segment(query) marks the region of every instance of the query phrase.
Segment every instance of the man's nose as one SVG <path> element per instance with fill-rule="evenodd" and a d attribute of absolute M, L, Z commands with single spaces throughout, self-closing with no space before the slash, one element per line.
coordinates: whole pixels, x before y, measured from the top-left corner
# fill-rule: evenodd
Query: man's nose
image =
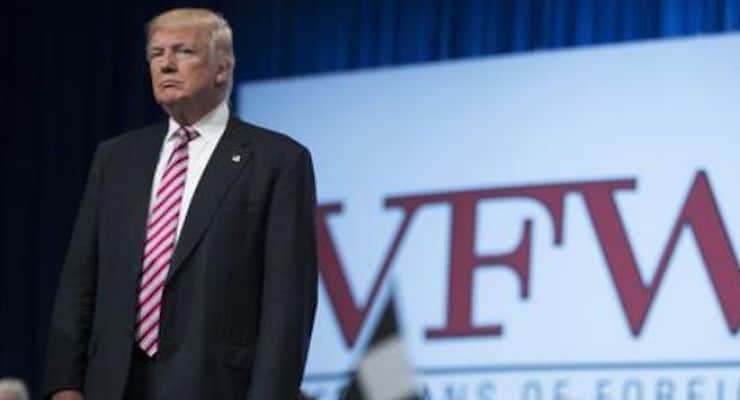
<path fill-rule="evenodd" d="M 161 66 L 161 71 L 164 73 L 169 73 L 176 72 L 177 70 L 177 62 L 176 57 L 174 53 L 169 53 L 163 58 L 163 62 Z"/>

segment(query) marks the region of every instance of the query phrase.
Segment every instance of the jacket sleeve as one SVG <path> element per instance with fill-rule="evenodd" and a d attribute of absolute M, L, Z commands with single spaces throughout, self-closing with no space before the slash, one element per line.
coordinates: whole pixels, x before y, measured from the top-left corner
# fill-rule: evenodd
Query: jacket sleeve
<path fill-rule="evenodd" d="M 265 233 L 265 259 L 260 322 L 248 398 L 255 400 L 265 399 L 280 400 L 292 399 L 297 395 L 302 378 L 315 314 L 317 293 L 317 257 L 314 216 L 316 202 L 314 176 L 310 155 L 307 150 L 303 149 L 278 176 L 270 201 Z"/>
<path fill-rule="evenodd" d="M 47 350 L 45 383 L 44 388 L 45 397 L 51 396 L 54 392 L 64 389 L 74 389 L 82 391 L 87 363 L 87 352 L 96 295 L 97 267 L 97 214 L 99 194 L 102 181 L 102 172 L 106 151 L 106 144 L 101 144 L 95 154 L 68 249 L 56 295 L 50 326 Z"/>

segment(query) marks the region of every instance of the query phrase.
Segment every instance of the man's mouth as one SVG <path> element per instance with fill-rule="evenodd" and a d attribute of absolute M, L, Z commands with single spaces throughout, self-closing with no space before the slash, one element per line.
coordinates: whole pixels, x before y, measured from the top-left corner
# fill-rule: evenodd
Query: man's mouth
<path fill-rule="evenodd" d="M 180 86 L 181 82 L 174 80 L 167 80 L 160 82 L 159 85 L 160 88 L 171 88 Z"/>

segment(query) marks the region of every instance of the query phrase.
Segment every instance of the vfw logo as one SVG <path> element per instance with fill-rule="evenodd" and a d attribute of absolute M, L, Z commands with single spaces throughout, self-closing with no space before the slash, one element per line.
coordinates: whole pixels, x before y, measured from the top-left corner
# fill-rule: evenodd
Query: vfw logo
<path fill-rule="evenodd" d="M 513 250 L 503 253 L 479 254 L 475 251 L 477 208 L 479 202 L 518 199 L 533 200 L 544 209 L 554 228 L 554 246 L 564 246 L 563 227 L 565 221 L 564 200 L 566 195 L 581 195 L 624 315 L 627 328 L 635 338 L 640 336 L 647 314 L 660 287 L 680 236 L 690 232 L 700 254 L 704 269 L 712 285 L 717 305 L 721 310 L 728 332 L 737 334 L 740 323 L 740 271 L 735 253 L 707 175 L 703 170 L 694 176 L 671 230 L 656 245 L 664 244 L 654 276 L 643 278 L 615 197 L 619 191 L 635 191 L 636 179 L 570 182 L 489 188 L 474 190 L 432 193 L 386 198 L 384 207 L 402 211 L 402 220 L 393 235 L 368 297 L 358 303 L 351 291 L 344 264 L 328 223 L 329 218 L 341 218 L 342 203 L 321 204 L 317 210 L 317 230 L 321 276 L 346 347 L 352 348 L 374 303 L 411 223 L 420 210 L 427 206 L 443 204 L 450 208 L 449 256 L 447 265 L 448 283 L 446 301 L 447 317 L 443 326 L 428 326 L 424 332 L 427 340 L 481 336 L 497 337 L 504 333 L 502 324 L 478 325 L 473 323 L 472 294 L 474 272 L 480 268 L 508 268 L 514 272 L 520 286 L 520 298 L 524 299 L 530 296 L 532 220 L 523 221 L 522 234 Z"/>

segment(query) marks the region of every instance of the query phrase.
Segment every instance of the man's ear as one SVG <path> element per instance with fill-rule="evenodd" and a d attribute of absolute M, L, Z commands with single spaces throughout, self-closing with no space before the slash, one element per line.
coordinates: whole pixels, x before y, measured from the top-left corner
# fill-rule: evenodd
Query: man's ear
<path fill-rule="evenodd" d="M 217 68 L 216 83 L 220 85 L 225 83 L 228 81 L 229 75 L 229 69 L 227 64 L 225 63 L 221 63 L 217 65 Z"/>

